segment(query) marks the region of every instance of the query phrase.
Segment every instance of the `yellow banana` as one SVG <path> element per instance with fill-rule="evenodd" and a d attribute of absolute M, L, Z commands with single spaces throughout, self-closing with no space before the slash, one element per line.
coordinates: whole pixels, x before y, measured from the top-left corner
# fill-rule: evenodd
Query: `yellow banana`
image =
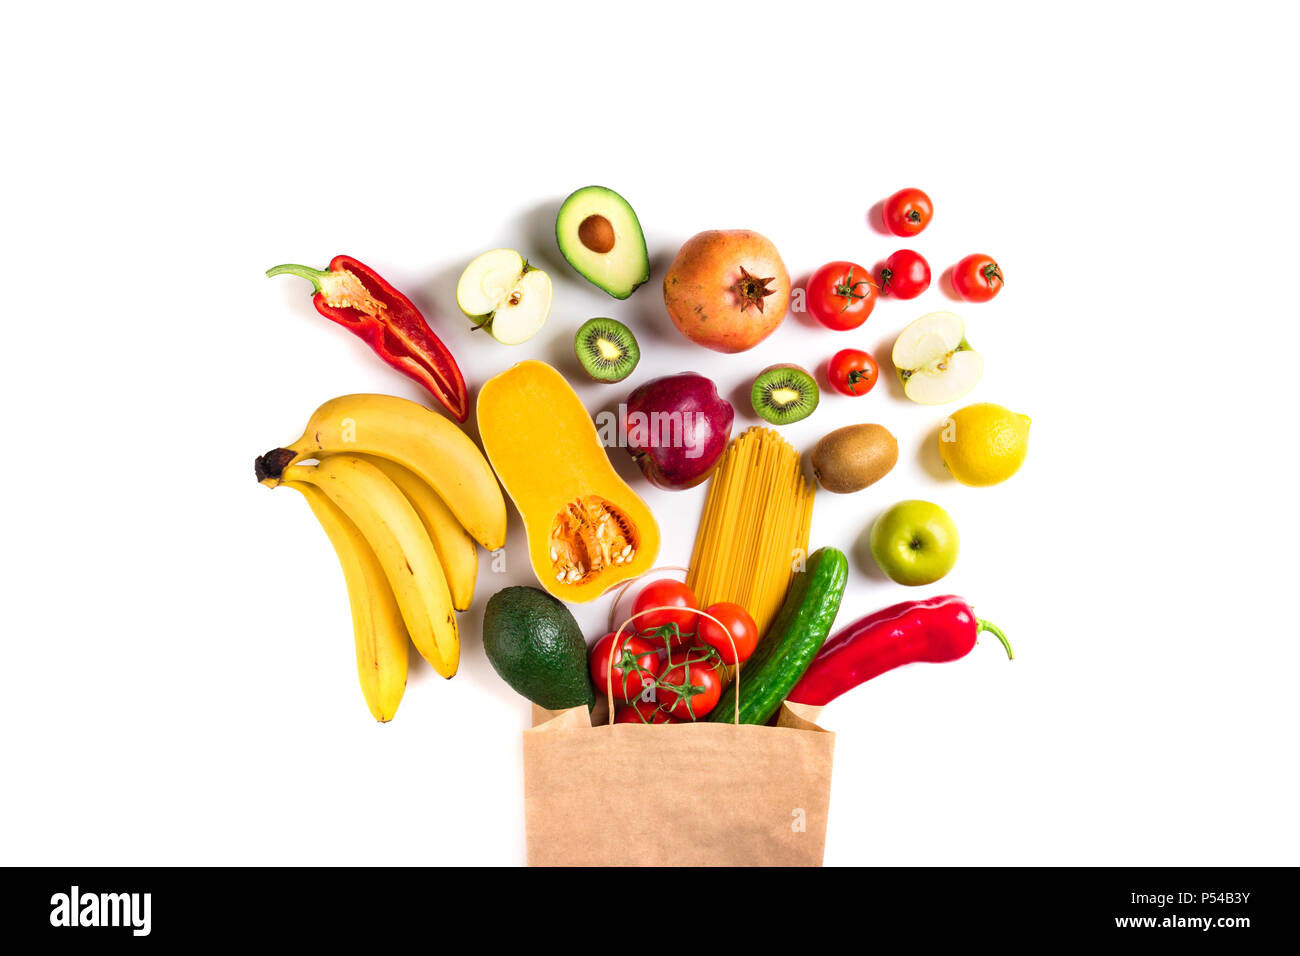
<path fill-rule="evenodd" d="M 459 639 L 449 586 L 430 537 L 413 506 L 399 488 L 377 466 L 352 455 L 326 455 L 314 466 L 295 465 L 283 469 L 282 481 L 301 481 L 317 487 L 352 521 L 372 549 L 390 585 L 413 644 L 439 674 L 450 679 L 456 672 L 459 660 Z"/>
<path fill-rule="evenodd" d="M 447 579 L 454 608 L 462 611 L 468 609 L 472 602 L 477 573 L 477 549 L 474 541 L 460 524 L 447 506 L 432 488 L 406 467 L 391 460 L 376 456 L 362 454 L 357 456 L 375 465 L 401 489 L 416 510 L 431 538 Z"/>
<path fill-rule="evenodd" d="M 344 574 L 352 614 L 358 675 L 365 701 L 376 721 L 387 722 L 394 717 L 406 686 L 408 666 L 408 635 L 392 590 L 374 553 L 357 528 L 325 494 L 313 485 L 287 480 L 286 485 L 303 494 L 334 547 Z"/>
<path fill-rule="evenodd" d="M 332 399 L 316 410 L 300 438 L 292 444 L 259 457 L 257 466 L 259 480 L 273 485 L 284 467 L 305 460 L 333 454 L 370 454 L 393 460 L 414 472 L 434 489 L 470 535 L 490 551 L 504 546 L 507 518 L 504 498 L 492 468 L 469 436 L 450 420 L 417 403 L 397 397 L 375 394 L 354 394 Z"/>

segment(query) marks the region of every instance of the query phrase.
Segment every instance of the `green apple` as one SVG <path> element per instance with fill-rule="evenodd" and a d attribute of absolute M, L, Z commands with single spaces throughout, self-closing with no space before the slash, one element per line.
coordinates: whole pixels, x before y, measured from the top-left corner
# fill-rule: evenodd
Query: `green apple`
<path fill-rule="evenodd" d="M 457 302 L 462 311 L 475 322 L 475 327 L 487 329 L 493 337 L 504 344 L 513 345 L 526 341 L 538 332 L 548 317 L 552 299 L 552 283 L 545 272 L 534 268 L 514 249 L 495 249 L 476 257 L 463 272 L 457 285 Z"/>
<path fill-rule="evenodd" d="M 878 517 L 870 531 L 870 551 L 881 569 L 895 582 L 912 587 L 930 584 L 944 577 L 954 566 L 958 557 L 959 539 L 955 523 L 945 510 L 936 504 L 921 500 L 908 500 L 897 503 Z"/>

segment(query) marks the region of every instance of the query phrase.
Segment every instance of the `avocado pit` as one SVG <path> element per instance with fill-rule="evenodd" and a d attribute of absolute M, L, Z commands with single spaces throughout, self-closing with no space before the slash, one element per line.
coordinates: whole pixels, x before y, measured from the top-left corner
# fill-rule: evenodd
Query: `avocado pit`
<path fill-rule="evenodd" d="M 592 214 L 585 218 L 579 226 L 578 231 L 578 238 L 584 246 L 591 251 L 602 255 L 611 251 L 615 245 L 615 233 L 612 225 L 606 217 L 598 214 Z"/>

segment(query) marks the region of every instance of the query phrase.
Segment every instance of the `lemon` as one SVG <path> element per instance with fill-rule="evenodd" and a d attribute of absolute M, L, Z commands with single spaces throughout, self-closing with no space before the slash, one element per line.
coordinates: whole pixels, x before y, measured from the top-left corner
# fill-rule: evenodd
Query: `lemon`
<path fill-rule="evenodd" d="M 958 410 L 941 426 L 939 438 L 940 455 L 946 467 L 958 481 L 971 486 L 989 486 L 1005 481 L 1019 470 L 1026 456 L 1030 418 L 993 403 L 977 403 Z"/>

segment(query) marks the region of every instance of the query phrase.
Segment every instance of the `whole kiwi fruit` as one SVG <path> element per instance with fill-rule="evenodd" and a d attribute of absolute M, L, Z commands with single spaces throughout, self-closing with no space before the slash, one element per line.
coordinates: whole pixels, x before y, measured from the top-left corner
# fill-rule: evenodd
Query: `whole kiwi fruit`
<path fill-rule="evenodd" d="M 879 424 L 858 424 L 843 427 L 830 432 L 819 441 L 811 453 L 814 474 L 822 487 L 834 493 L 853 493 L 872 485 L 890 471 L 897 462 L 898 450 L 896 439 L 889 430 Z"/>

